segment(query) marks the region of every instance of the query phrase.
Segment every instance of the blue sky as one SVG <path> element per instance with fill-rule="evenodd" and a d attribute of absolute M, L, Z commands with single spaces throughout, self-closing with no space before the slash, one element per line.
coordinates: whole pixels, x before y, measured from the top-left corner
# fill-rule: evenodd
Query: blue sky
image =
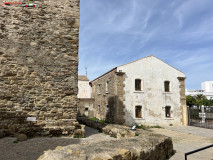
<path fill-rule="evenodd" d="M 97 77 L 115 67 L 152 54 L 180 70 L 186 74 L 186 89 L 200 89 L 201 82 L 213 80 L 213 0 L 80 0 L 80 22 L 79 45 L 79 74 L 85 75 L 85 67 L 87 67 L 89 80 L 92 80 Z"/>

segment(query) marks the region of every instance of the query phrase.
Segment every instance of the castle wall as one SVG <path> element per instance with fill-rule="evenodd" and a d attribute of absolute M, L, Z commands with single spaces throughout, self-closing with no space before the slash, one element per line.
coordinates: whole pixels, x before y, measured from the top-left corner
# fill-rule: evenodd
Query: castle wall
<path fill-rule="evenodd" d="M 14 133 L 34 133 L 38 135 L 44 134 L 58 134 L 73 135 L 81 132 L 78 130 L 81 128 L 76 120 L 77 110 L 77 91 L 78 69 L 79 23 L 79 0 L 68 0 L 48 1 L 36 1 L 37 5 L 35 8 L 23 7 L 19 5 L 5 5 L 1 6 L 0 15 L 0 91 L 0 129 L 7 135 L 14 135 Z M 33 122 L 25 121 L 27 117 L 35 117 L 37 121 Z"/>

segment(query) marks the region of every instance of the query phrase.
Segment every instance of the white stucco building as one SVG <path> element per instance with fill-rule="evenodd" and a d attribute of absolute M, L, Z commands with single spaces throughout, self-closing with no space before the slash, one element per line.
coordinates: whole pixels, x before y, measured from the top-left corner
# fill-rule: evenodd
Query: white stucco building
<path fill-rule="evenodd" d="M 195 96 L 199 94 L 205 95 L 207 99 L 213 99 L 213 81 L 204 81 L 206 82 L 202 82 L 201 85 L 201 90 L 187 90 L 186 88 L 186 96 L 188 95 Z"/>
<path fill-rule="evenodd" d="M 84 113 L 87 117 L 89 113 L 89 109 L 90 109 L 90 111 L 93 106 L 94 99 L 91 96 L 91 86 L 89 85 L 89 81 L 88 77 L 83 75 L 79 75 L 78 78 L 78 94 L 77 96 L 79 101 L 78 104 L 78 108 L 79 114 L 83 115 Z"/>
<path fill-rule="evenodd" d="M 173 125 L 186 123 L 186 118 L 185 83 L 185 74 L 152 55 L 117 67 L 97 78 L 91 82 L 92 86 L 92 94 L 95 100 L 94 106 L 95 112 L 95 116 L 101 119 L 107 119 L 108 114 L 114 117 L 112 122 L 116 123 L 130 125 L 138 124 L 153 125 L 166 125 L 173 124 Z"/>
<path fill-rule="evenodd" d="M 77 97 L 80 98 L 91 98 L 91 86 L 89 85 L 89 81 L 88 77 L 83 75 L 79 75 L 78 78 L 78 92 Z"/>

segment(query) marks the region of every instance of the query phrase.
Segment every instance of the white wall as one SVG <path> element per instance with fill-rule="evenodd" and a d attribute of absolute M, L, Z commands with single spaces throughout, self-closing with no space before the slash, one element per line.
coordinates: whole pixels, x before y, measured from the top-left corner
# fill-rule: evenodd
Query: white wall
<path fill-rule="evenodd" d="M 78 93 L 77 97 L 80 98 L 91 98 L 91 86 L 89 85 L 89 81 L 86 81 L 78 80 Z"/>
<path fill-rule="evenodd" d="M 126 109 L 125 112 L 126 113 L 125 117 L 127 125 L 132 125 L 136 123 L 139 124 L 158 125 L 181 124 L 182 113 L 182 109 L 180 101 L 180 94 L 179 81 L 176 77 L 185 77 L 184 73 L 177 70 L 153 56 L 151 56 L 119 67 L 118 66 L 117 71 L 122 70 L 125 74 L 125 96 L 124 94 L 125 99 L 124 104 Z M 139 119 L 135 117 L 135 105 L 142 105 L 142 112 L 143 118 Z M 140 78 L 142 81 L 142 91 L 135 91 L 135 79 Z M 171 106 L 172 112 L 172 118 L 165 118 L 165 106 Z M 164 81 L 170 81 L 170 85 L 171 91 L 170 93 L 164 93 Z"/>
<path fill-rule="evenodd" d="M 203 82 L 201 85 L 202 90 L 205 90 L 205 92 L 213 92 L 213 81 L 205 81 L 207 82 Z"/>
<path fill-rule="evenodd" d="M 199 91 L 194 90 L 192 91 L 187 91 L 187 89 L 185 95 L 186 93 L 186 97 L 188 95 L 195 96 L 199 94 L 205 95 L 207 99 L 213 99 L 213 92 L 209 92 Z"/>

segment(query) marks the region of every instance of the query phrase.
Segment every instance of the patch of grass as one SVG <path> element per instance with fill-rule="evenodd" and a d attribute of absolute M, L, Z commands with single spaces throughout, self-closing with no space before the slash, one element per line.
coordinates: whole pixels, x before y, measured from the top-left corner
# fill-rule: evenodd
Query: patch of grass
<path fill-rule="evenodd" d="M 152 126 L 149 128 L 163 128 L 161 126 L 157 125 L 156 126 Z"/>
<path fill-rule="evenodd" d="M 110 135 L 110 137 L 117 138 L 115 135 Z"/>
<path fill-rule="evenodd" d="M 105 123 L 105 120 L 99 120 L 98 118 L 94 117 L 90 118 L 89 119 L 96 122 Z"/>
<path fill-rule="evenodd" d="M 105 120 L 100 120 L 97 122 L 104 123 L 105 123 Z"/>
<path fill-rule="evenodd" d="M 141 129 L 146 130 L 150 127 L 142 125 L 138 126 L 137 124 L 136 129 Z"/>
<path fill-rule="evenodd" d="M 139 136 L 141 134 L 139 133 L 135 133 L 135 136 Z"/>
<path fill-rule="evenodd" d="M 98 121 L 99 120 L 95 117 L 91 117 L 93 118 L 89 118 L 89 119 L 94 121 Z"/>
<path fill-rule="evenodd" d="M 85 136 L 79 135 L 74 135 L 73 138 L 85 138 Z"/>
<path fill-rule="evenodd" d="M 147 130 L 151 128 L 162 128 L 162 127 L 158 125 L 152 126 L 148 126 L 142 125 L 138 126 L 137 124 L 136 129 L 140 129 Z"/>
<path fill-rule="evenodd" d="M 82 117 L 86 117 L 86 115 L 84 114 L 82 115 L 80 116 Z"/>
<path fill-rule="evenodd" d="M 13 143 L 18 143 L 18 141 L 16 140 L 14 140 Z"/>

